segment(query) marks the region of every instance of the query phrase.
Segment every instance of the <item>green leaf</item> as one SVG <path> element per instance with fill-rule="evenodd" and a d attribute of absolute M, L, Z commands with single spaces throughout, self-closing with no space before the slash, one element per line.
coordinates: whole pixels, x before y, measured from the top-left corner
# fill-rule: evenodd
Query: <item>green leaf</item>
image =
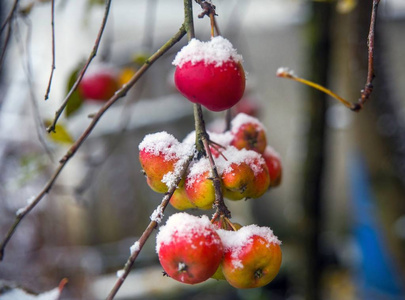
<path fill-rule="evenodd" d="M 82 106 L 83 102 L 83 99 L 78 91 L 79 90 L 77 90 L 72 93 L 71 97 L 70 97 L 65 109 L 65 113 L 66 117 L 68 117 Z M 73 71 L 69 77 L 68 83 L 67 86 L 66 93 L 70 93 L 69 92 L 73 86 L 77 78 L 80 68 L 78 68 Z"/>

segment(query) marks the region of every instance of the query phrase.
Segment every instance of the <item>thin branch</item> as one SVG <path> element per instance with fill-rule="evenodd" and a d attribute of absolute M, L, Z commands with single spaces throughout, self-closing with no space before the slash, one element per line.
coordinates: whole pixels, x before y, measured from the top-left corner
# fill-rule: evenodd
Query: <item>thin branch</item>
<path fill-rule="evenodd" d="M 208 158 L 210 163 L 212 174 L 212 178 L 215 194 L 215 199 L 214 206 L 217 208 L 216 215 L 223 215 L 228 218 L 231 218 L 231 214 L 224 202 L 221 186 L 221 180 L 218 173 L 217 168 L 210 149 L 210 144 L 209 137 L 206 131 L 205 127 L 205 123 L 203 117 L 201 105 L 197 104 L 194 104 L 194 117 L 196 121 L 196 145 L 197 151 L 201 144 L 204 152 Z"/>
<path fill-rule="evenodd" d="M 19 0 L 14 0 L 13 6 L 12 7 L 8 15 L 5 20 L 0 29 L 0 33 L 1 35 L 4 29 L 11 20 L 13 17 L 17 9 Z"/>
<path fill-rule="evenodd" d="M 364 105 L 369 98 L 372 92 L 373 88 L 372 82 L 375 76 L 374 71 L 374 54 L 375 34 L 377 14 L 378 7 L 380 0 L 373 0 L 373 4 L 371 18 L 369 31 L 368 38 L 368 70 L 366 83 L 364 88 L 361 92 L 361 96 L 354 110 L 354 111 L 358 111 L 362 109 Z"/>
<path fill-rule="evenodd" d="M 67 163 L 74 155 L 92 131 L 105 112 L 119 99 L 125 96 L 127 93 L 135 84 L 139 79 L 148 69 L 151 65 L 165 53 L 186 34 L 185 28 L 183 25 L 177 33 L 148 59 L 144 64 L 134 75 L 129 82 L 125 85 L 112 97 L 106 102 L 94 116 L 90 124 L 89 125 L 78 139 L 69 149 L 60 161 L 59 165 L 50 179 L 41 191 L 33 200 L 33 201 L 18 213 L 14 222 L 0 245 L 0 262 L 4 257 L 4 251 L 7 244 L 21 221 L 40 201 L 51 189 L 54 183 Z"/>
<path fill-rule="evenodd" d="M 366 83 L 364 89 L 361 90 L 361 95 L 357 103 L 353 103 L 346 100 L 342 97 L 333 92 L 325 87 L 321 85 L 305 79 L 301 78 L 297 76 L 291 71 L 285 68 L 280 68 L 277 72 L 277 76 L 283 78 L 291 79 L 304 84 L 310 86 L 327 94 L 341 102 L 345 106 L 353 111 L 358 112 L 362 109 L 364 105 L 370 97 L 373 90 L 373 86 L 372 82 L 375 77 L 374 68 L 374 53 L 375 35 L 377 12 L 378 7 L 380 0 L 373 0 L 373 4 L 371 16 L 370 26 L 367 45 L 368 45 L 368 67 Z"/>
<path fill-rule="evenodd" d="M 77 79 L 68 93 L 59 109 L 55 112 L 55 116 L 53 121 L 47 129 L 48 132 L 55 132 L 56 123 L 64 110 L 71 96 L 78 87 L 87 69 L 94 58 L 97 54 L 97 53 L 103 33 L 106 26 L 107 21 L 109 14 L 112 0 L 106 0 L 105 12 L 103 18 L 96 40 L 91 53 L 83 68 L 81 70 Z"/>
<path fill-rule="evenodd" d="M 142 235 L 136 243 L 139 245 L 131 254 L 125 265 L 123 274 L 118 278 L 115 284 L 107 298 L 107 300 L 112 300 L 115 296 L 127 277 L 139 254 L 144 245 L 152 233 L 154 229 L 158 226 L 158 221 L 154 218 L 151 217 L 151 221 L 148 226 L 145 230 Z M 161 203 L 155 210 L 159 215 L 157 219 L 161 218 L 165 209 L 169 203 L 172 196 L 183 177 L 184 177 L 190 163 L 194 156 L 193 153 L 184 163 L 179 174 L 174 183 L 170 188 L 163 198 Z"/>
<path fill-rule="evenodd" d="M 46 101 L 49 97 L 49 95 L 51 87 L 54 71 L 56 67 L 55 64 L 55 19 L 55 11 L 54 13 L 55 7 L 55 0 L 51 0 L 51 20 L 52 40 L 52 62 L 51 71 L 48 84 L 44 98 Z"/>
<path fill-rule="evenodd" d="M 302 78 L 297 76 L 291 71 L 287 69 L 281 68 L 277 71 L 277 76 L 281 78 L 285 78 L 293 80 L 302 83 L 320 91 L 331 96 L 343 104 L 343 105 L 352 110 L 355 110 L 356 105 L 346 100 L 335 93 L 319 84 L 313 82 Z"/>

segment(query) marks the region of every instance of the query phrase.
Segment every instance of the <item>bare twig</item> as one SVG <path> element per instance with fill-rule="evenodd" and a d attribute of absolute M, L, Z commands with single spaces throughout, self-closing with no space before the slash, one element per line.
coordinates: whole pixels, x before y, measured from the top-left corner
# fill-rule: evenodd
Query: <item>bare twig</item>
<path fill-rule="evenodd" d="M 135 84 L 144 73 L 148 70 L 151 65 L 165 53 L 186 34 L 185 28 L 183 25 L 176 34 L 158 50 L 154 53 L 134 75 L 129 82 L 125 85 L 112 97 L 104 104 L 94 116 L 91 122 L 78 139 L 69 149 L 60 161 L 59 165 L 48 182 L 30 204 L 29 204 L 17 214 L 16 219 L 3 240 L 0 245 L 0 261 L 3 260 L 5 247 L 14 233 L 17 227 L 21 221 L 40 201 L 51 189 L 54 183 L 70 158 L 72 158 L 94 128 L 105 112 L 119 99 L 125 96 L 127 93 Z"/>
<path fill-rule="evenodd" d="M 51 87 L 54 71 L 56 67 L 55 64 L 55 17 L 54 13 L 55 15 L 54 9 L 55 11 L 55 0 L 51 0 L 51 20 L 52 40 L 52 63 L 50 75 L 48 84 L 44 98 L 46 101 L 49 97 L 49 95 Z"/>
<path fill-rule="evenodd" d="M 202 0 L 195 0 L 195 2 L 199 4 L 203 10 L 198 16 L 198 18 L 202 18 L 205 16 L 210 16 L 211 14 L 215 16 L 216 14 L 216 10 L 215 12 L 216 7 L 210 1 Z"/>
<path fill-rule="evenodd" d="M 64 110 L 71 96 L 77 88 L 89 66 L 92 61 L 97 54 L 97 53 L 103 33 L 106 26 L 107 21 L 109 14 L 112 0 L 106 0 L 105 10 L 103 18 L 96 40 L 90 55 L 81 71 L 80 71 L 77 79 L 68 93 L 59 109 L 55 113 L 55 117 L 51 124 L 47 129 L 48 132 L 55 132 L 56 123 Z"/>
<path fill-rule="evenodd" d="M 120 275 L 115 284 L 113 288 L 107 298 L 107 300 L 112 300 L 124 282 L 137 258 L 141 250 L 153 231 L 158 225 L 156 218 L 151 218 L 151 221 L 137 242 L 136 242 L 138 246 L 136 248 L 131 254 L 125 265 L 122 275 Z M 161 204 L 156 208 L 155 212 L 158 212 L 158 214 L 162 214 L 169 203 L 172 196 L 181 180 L 184 176 L 190 163 L 194 156 L 193 153 L 184 163 L 179 174 L 174 183 L 170 188 L 163 198 Z"/>
<path fill-rule="evenodd" d="M 5 20 L 0 29 L 0 33 L 1 35 L 4 29 L 10 22 L 14 15 L 17 9 L 19 0 L 14 0 L 14 2 L 10 11 Z"/>
<path fill-rule="evenodd" d="M 327 94 L 341 102 L 345 106 L 353 111 L 358 112 L 362 109 L 364 105 L 370 97 L 373 90 L 373 86 L 372 82 L 375 76 L 374 69 L 374 51 L 375 35 L 377 12 L 378 7 L 380 0 L 373 0 L 373 4 L 371 16 L 370 27 L 368 37 L 368 67 L 366 83 L 364 89 L 361 90 L 361 95 L 357 103 L 353 103 L 346 100 L 342 97 L 321 85 L 305 79 L 301 78 L 297 76 L 287 69 L 281 67 L 277 72 L 277 76 L 283 78 L 291 79 L 304 84 L 310 86 Z"/>
<path fill-rule="evenodd" d="M 196 136 L 196 147 L 197 151 L 205 154 L 208 158 L 210 163 L 212 174 L 212 179 L 214 187 L 215 193 L 215 199 L 214 206 L 217 208 L 216 215 L 223 215 L 228 218 L 230 218 L 231 214 L 224 202 L 221 187 L 221 181 L 209 146 L 210 142 L 209 137 L 206 130 L 201 105 L 199 104 L 194 104 L 194 113 Z M 198 17 L 201 18 L 206 15 L 210 16 L 212 32 L 214 27 L 215 21 L 214 17 L 216 14 L 215 10 L 215 6 L 210 2 L 202 0 L 194 0 L 202 7 L 203 11 Z M 194 37 L 189 36 L 189 40 Z M 185 21 L 187 22 L 187 18 Z"/>
<path fill-rule="evenodd" d="M 217 208 L 216 215 L 222 215 L 228 218 L 231 218 L 231 214 L 224 202 L 221 186 L 221 180 L 218 173 L 217 168 L 210 149 L 210 144 L 209 137 L 206 131 L 202 111 L 201 105 L 197 104 L 194 104 L 194 115 L 196 126 L 196 148 L 201 151 L 201 146 L 203 147 L 203 151 L 208 158 L 210 163 L 212 174 L 212 179 L 215 192 L 215 199 L 214 206 Z"/>
<path fill-rule="evenodd" d="M 371 18 L 369 31 L 368 38 L 368 70 L 366 83 L 364 88 L 361 92 L 361 96 L 358 102 L 353 110 L 357 111 L 361 110 L 366 102 L 369 98 L 372 92 L 373 88 L 372 82 L 375 76 L 374 71 L 374 55 L 375 33 L 377 13 L 378 7 L 380 0 L 373 0 L 373 4 Z"/>

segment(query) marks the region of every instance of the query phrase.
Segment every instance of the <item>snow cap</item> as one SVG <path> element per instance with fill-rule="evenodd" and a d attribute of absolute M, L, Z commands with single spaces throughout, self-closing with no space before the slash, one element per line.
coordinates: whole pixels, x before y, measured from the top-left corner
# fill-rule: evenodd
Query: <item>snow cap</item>
<path fill-rule="evenodd" d="M 165 225 L 161 227 L 157 235 L 156 240 L 156 252 L 159 253 L 160 248 L 162 244 L 169 244 L 173 241 L 173 237 L 180 238 L 192 243 L 192 238 L 199 235 L 205 236 L 209 236 L 215 230 L 213 226 L 207 216 L 203 215 L 200 217 L 194 216 L 183 212 L 171 215 L 168 219 Z"/>
<path fill-rule="evenodd" d="M 190 62 L 194 65 L 195 64 L 202 61 L 206 64 L 213 64 L 217 67 L 222 66 L 223 62 L 232 61 L 238 63 L 244 61 L 241 55 L 237 54 L 237 51 L 228 40 L 221 36 L 216 36 L 209 41 L 205 42 L 198 40 L 194 38 L 185 46 L 178 52 L 172 64 L 181 68 L 185 63 Z"/>

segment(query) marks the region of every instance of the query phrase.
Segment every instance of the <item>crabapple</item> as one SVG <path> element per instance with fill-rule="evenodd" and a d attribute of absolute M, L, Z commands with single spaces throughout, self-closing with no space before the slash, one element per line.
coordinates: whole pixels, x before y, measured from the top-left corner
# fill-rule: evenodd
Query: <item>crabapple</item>
<path fill-rule="evenodd" d="M 213 111 L 222 111 L 228 109 L 233 106 L 242 98 L 245 88 L 245 74 L 241 64 L 242 58 L 236 51 L 229 41 L 220 36 L 218 36 L 205 43 L 195 39 L 191 40 L 177 55 L 173 63 L 176 67 L 174 78 L 175 84 L 178 90 L 191 102 L 200 104 Z"/>
<path fill-rule="evenodd" d="M 268 189 L 270 185 L 271 181 L 269 174 L 268 168 L 264 159 L 262 158 L 261 158 L 256 160 L 250 164 L 251 168 L 255 170 L 255 175 L 253 180 L 251 192 L 249 195 L 250 198 L 258 198 L 264 194 Z"/>
<path fill-rule="evenodd" d="M 175 173 L 179 161 L 185 156 L 189 156 L 193 148 L 189 145 L 184 145 L 171 135 L 166 132 L 160 132 L 158 133 L 150 134 L 144 137 L 143 141 L 139 145 L 139 160 L 147 178 L 147 182 L 154 191 L 161 193 L 167 192 L 172 178 Z"/>
<path fill-rule="evenodd" d="M 263 154 L 263 158 L 265 159 L 267 167 L 269 172 L 270 180 L 270 187 L 274 187 L 280 185 L 282 177 L 282 166 L 280 156 L 272 147 L 268 146 L 267 146 L 264 153 Z"/>
<path fill-rule="evenodd" d="M 264 126 L 255 118 L 247 115 L 243 113 L 240 113 L 232 120 L 231 125 L 231 132 L 234 137 L 230 144 L 239 149 L 243 149 L 253 150 L 259 153 L 263 153 L 266 147 L 267 143 L 266 134 Z"/>
<path fill-rule="evenodd" d="M 85 99 L 89 99 L 99 101 L 105 101 L 111 98 L 119 88 L 117 79 L 114 73 L 109 70 L 101 70 L 97 72 L 86 73 L 82 79 L 78 87 L 79 94 Z"/>
<path fill-rule="evenodd" d="M 249 197 L 252 188 L 252 184 L 254 179 L 254 172 L 247 163 L 242 162 L 238 164 L 232 163 L 228 169 L 222 173 L 222 177 L 221 177 L 223 189 L 223 196 L 231 200 L 240 200 Z"/>
<path fill-rule="evenodd" d="M 156 239 L 157 243 L 156 248 L 160 262 L 165 272 L 174 279 L 183 283 L 194 284 L 202 282 L 208 279 L 216 272 L 224 254 L 221 240 L 214 227 L 206 216 L 197 217 L 184 213 L 178 213 L 170 216 L 165 226 L 161 227 Z"/>
<path fill-rule="evenodd" d="M 217 230 L 220 236 L 224 246 L 225 251 L 224 258 L 221 264 L 222 271 L 225 278 L 233 287 L 242 289 L 262 287 L 272 281 L 278 273 L 281 265 L 282 255 L 280 246 L 280 242 L 269 227 L 258 227 L 256 224 L 243 227 L 237 231 Z"/>
<path fill-rule="evenodd" d="M 258 198 L 268 189 L 269 183 L 269 177 L 267 167 L 264 160 L 260 154 L 252 150 L 240 149 L 240 150 L 230 145 L 226 150 L 222 152 L 227 161 L 222 156 L 216 160 L 218 169 L 221 176 L 224 197 L 225 197 L 231 200 L 240 200 L 244 198 Z"/>
<path fill-rule="evenodd" d="M 177 188 L 170 199 L 170 203 L 175 209 L 180 210 L 184 210 L 193 208 L 197 208 L 196 207 L 189 199 L 185 190 L 184 184 L 183 184 Z"/>
<path fill-rule="evenodd" d="M 209 161 L 207 158 L 202 158 L 191 166 L 186 176 L 185 183 L 185 190 L 188 197 L 191 203 L 197 207 L 201 209 L 211 209 L 215 200 L 215 191 L 212 179 L 211 178 L 211 169 Z"/>

